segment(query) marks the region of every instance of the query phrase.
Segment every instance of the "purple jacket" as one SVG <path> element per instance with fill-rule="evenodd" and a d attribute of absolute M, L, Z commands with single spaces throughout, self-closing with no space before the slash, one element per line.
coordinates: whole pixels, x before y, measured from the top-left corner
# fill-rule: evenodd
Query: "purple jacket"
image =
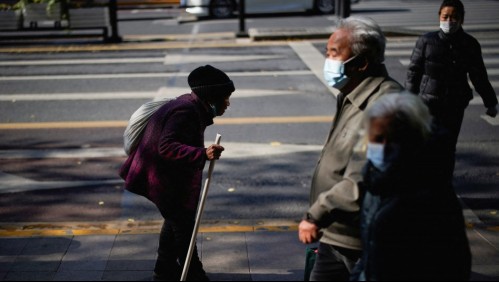
<path fill-rule="evenodd" d="M 125 188 L 129 191 L 144 196 L 156 204 L 163 214 L 172 215 L 179 212 L 190 212 L 195 213 L 198 203 L 201 189 L 203 169 L 207 160 L 204 144 L 204 132 L 207 126 L 213 124 L 213 116 L 203 102 L 194 94 L 185 94 L 167 103 L 152 115 L 145 129 L 142 139 L 137 147 L 122 166 L 119 173 L 125 181 Z"/>

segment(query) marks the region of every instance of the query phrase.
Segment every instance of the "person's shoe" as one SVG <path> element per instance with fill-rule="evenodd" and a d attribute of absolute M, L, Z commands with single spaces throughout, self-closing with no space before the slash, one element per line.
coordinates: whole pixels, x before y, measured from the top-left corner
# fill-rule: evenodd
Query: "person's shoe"
<path fill-rule="evenodd" d="M 154 271 L 152 279 L 152 281 L 180 281 L 181 277 L 181 273 L 182 275 L 180 268 L 179 268 L 172 271 L 163 273 L 159 273 L 155 271 Z"/>
<path fill-rule="evenodd" d="M 188 281 L 210 281 L 210 280 L 206 274 L 206 273 L 201 267 L 201 269 L 193 271 L 189 271 L 187 278 Z"/>
<path fill-rule="evenodd" d="M 197 275 L 188 275 L 187 277 L 187 281 L 210 281 L 210 280 L 206 274 L 202 275 L 195 274 Z"/>

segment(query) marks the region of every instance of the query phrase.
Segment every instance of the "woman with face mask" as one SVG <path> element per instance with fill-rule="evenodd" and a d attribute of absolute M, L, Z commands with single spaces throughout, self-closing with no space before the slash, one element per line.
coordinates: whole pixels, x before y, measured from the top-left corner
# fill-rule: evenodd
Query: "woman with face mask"
<path fill-rule="evenodd" d="M 439 129 L 448 132 L 448 139 L 443 141 L 448 143 L 453 152 L 450 157 L 447 164 L 449 179 L 451 181 L 454 168 L 455 156 L 455 150 L 464 115 L 464 111 L 473 97 L 473 92 L 468 82 L 469 77 L 476 92 L 481 96 L 486 110 L 486 114 L 492 117 L 497 116 L 497 106 L 498 102 L 496 94 L 488 79 L 487 73 L 482 56 L 481 47 L 477 40 L 463 30 L 464 17 L 465 13 L 463 3 L 459 0 L 443 0 L 439 12 L 440 30 L 428 33 L 419 38 L 413 51 L 404 87 L 411 92 L 420 96 L 429 108 Z"/>
<path fill-rule="evenodd" d="M 376 101 L 366 112 L 367 132 L 368 137 L 367 154 L 368 162 L 364 168 L 361 188 L 365 193 L 361 208 L 361 223 L 362 255 L 353 272 L 352 280 L 395 280 L 399 281 L 414 280 L 453 280 L 467 280 L 470 274 L 471 264 L 470 251 L 465 231 L 464 220 L 459 202 L 451 187 L 446 184 L 446 179 L 440 168 L 439 155 L 442 151 L 432 132 L 431 117 L 429 111 L 419 97 L 407 93 L 403 94 L 387 94 Z"/>

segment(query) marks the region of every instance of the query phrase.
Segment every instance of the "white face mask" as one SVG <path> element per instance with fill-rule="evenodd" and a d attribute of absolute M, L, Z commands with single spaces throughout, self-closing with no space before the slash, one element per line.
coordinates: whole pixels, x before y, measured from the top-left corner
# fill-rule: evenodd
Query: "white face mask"
<path fill-rule="evenodd" d="M 327 82 L 329 86 L 339 89 L 345 86 L 349 79 L 345 74 L 345 62 L 338 60 L 330 59 L 326 58 L 324 66 L 324 77 Z"/>
<path fill-rule="evenodd" d="M 446 34 L 452 34 L 459 30 L 460 26 L 460 23 L 458 22 L 444 21 L 440 21 L 440 29 Z"/>
<path fill-rule="evenodd" d="M 368 142 L 367 147 L 367 159 L 371 161 L 372 164 L 377 168 L 382 171 L 385 171 L 387 167 L 387 163 L 385 163 L 384 156 L 384 150 L 385 146 L 384 144 Z"/>

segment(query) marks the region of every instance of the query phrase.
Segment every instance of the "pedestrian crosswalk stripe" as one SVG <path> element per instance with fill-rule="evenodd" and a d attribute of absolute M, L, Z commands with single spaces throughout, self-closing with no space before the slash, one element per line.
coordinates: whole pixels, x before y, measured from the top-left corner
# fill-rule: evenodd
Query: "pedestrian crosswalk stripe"
<path fill-rule="evenodd" d="M 482 115 L 481 118 L 485 120 L 488 123 L 494 126 L 499 126 L 499 116 L 497 116 L 494 118 L 491 117 L 486 115 Z"/>
<path fill-rule="evenodd" d="M 187 87 L 182 88 L 178 87 L 165 87 L 155 91 L 131 92 L 102 92 L 80 93 L 47 93 L 25 94 L 10 94 L 0 95 L 0 101 L 16 102 L 21 101 L 64 101 L 87 100 L 113 100 L 136 99 L 151 99 L 174 98 L 186 93 L 190 93 L 191 90 Z M 239 87 L 231 98 L 231 99 L 264 97 L 271 96 L 279 96 L 305 94 L 303 92 L 292 90 L 257 89 L 239 89 Z"/>
<path fill-rule="evenodd" d="M 398 49 L 400 50 L 394 49 L 387 49 L 385 52 L 385 56 L 390 57 L 400 56 L 404 56 L 408 57 L 412 55 L 413 50 L 411 49 Z M 482 48 L 482 54 L 485 55 L 495 55 L 499 54 L 499 48 Z"/>
<path fill-rule="evenodd" d="M 386 45 L 387 49 L 402 48 L 410 48 L 411 50 L 415 47 L 416 43 L 416 39 L 412 40 L 406 41 L 388 41 Z M 499 40 L 493 39 L 482 39 L 478 41 L 480 43 L 482 48 L 485 47 L 489 47 L 489 44 L 493 49 L 494 45 L 499 45 Z"/>
<path fill-rule="evenodd" d="M 227 62 L 247 61 L 254 60 L 266 60 L 283 58 L 283 56 L 269 55 L 264 55 L 256 56 L 250 55 L 246 56 L 242 55 L 232 56 L 221 56 L 199 55 L 191 55 L 187 56 L 175 55 L 168 55 L 165 57 L 135 58 L 115 58 L 83 59 L 69 59 L 47 60 L 29 60 L 7 61 L 0 61 L 0 66 L 34 66 L 79 65 L 102 64 L 137 64 L 141 63 L 145 64 L 150 63 L 162 63 L 167 65 L 184 64 L 190 63 Z"/>
<path fill-rule="evenodd" d="M 495 64 L 499 64 L 499 58 L 484 58 L 484 62 L 486 66 L 489 66 Z M 410 62 L 410 59 L 400 59 L 399 62 L 404 66 L 409 66 Z M 497 70 L 497 69 L 495 70 L 498 72 Z"/>
<path fill-rule="evenodd" d="M 76 80 L 99 79 L 106 79 L 141 78 L 157 78 L 180 77 L 186 77 L 190 74 L 187 72 L 165 72 L 163 73 L 132 73 L 110 74 L 86 74 L 64 75 L 39 75 L 17 76 L 4 76 L 0 77 L 0 81 L 13 81 L 56 80 Z M 228 77 L 249 77 L 266 76 L 270 77 L 277 76 L 289 76 L 312 75 L 314 74 L 309 70 L 290 70 L 288 71 L 268 71 L 246 72 L 227 72 Z"/>

